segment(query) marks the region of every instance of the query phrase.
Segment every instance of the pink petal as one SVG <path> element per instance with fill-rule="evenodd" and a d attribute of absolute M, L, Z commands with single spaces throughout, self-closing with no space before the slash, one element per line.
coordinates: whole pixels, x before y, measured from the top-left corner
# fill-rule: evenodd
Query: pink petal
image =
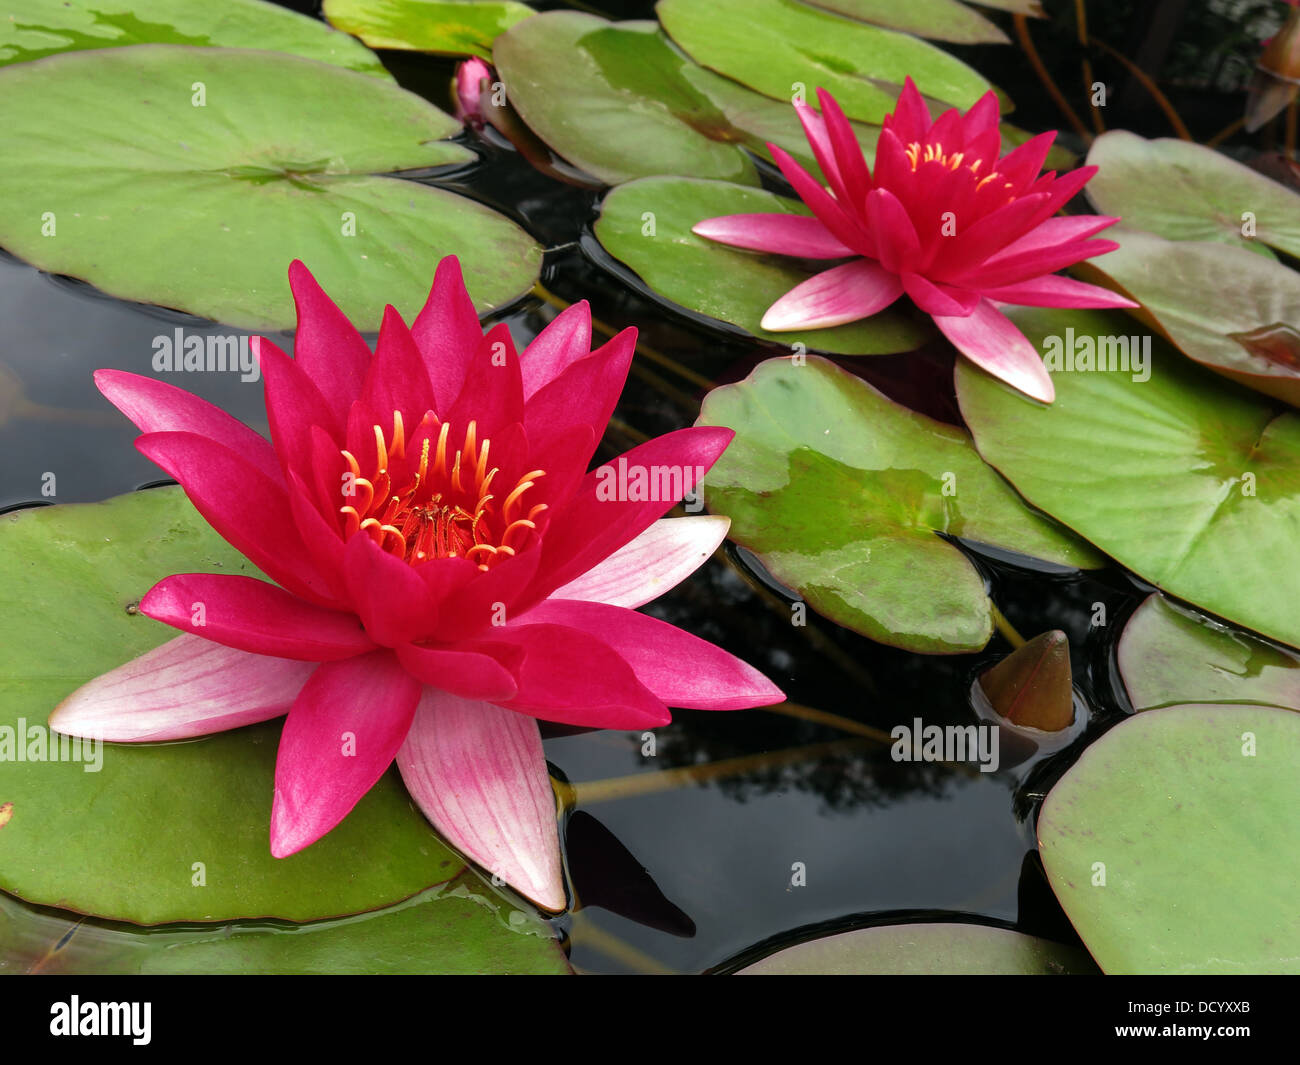
<path fill-rule="evenodd" d="M 866 211 L 869 224 L 875 239 L 880 265 L 892 274 L 915 268 L 920 257 L 920 241 L 915 228 L 906 210 L 896 196 L 888 189 L 877 187 L 867 196 Z"/>
<path fill-rule="evenodd" d="M 1054 386 L 1038 352 L 1018 328 L 985 299 L 973 314 L 967 317 L 934 317 L 935 324 L 962 353 L 974 363 L 1032 398 L 1049 404 L 1055 399 Z"/>
<path fill-rule="evenodd" d="M 49 728 L 66 734 L 115 742 L 168 741 L 186 739 L 266 721 L 286 713 L 316 665 L 309 663 L 246 653 L 185 633 L 83 685 L 61 702 L 49 718 Z"/>
<path fill-rule="evenodd" d="M 559 912 L 567 905 L 561 870 L 555 801 L 536 721 L 495 706 L 425 689 L 408 736 L 396 757 L 407 790 L 443 838 L 461 852 L 548 911 Z"/>
<path fill-rule="evenodd" d="M 593 354 L 572 364 L 557 377 L 536 392 L 524 406 L 523 423 L 529 445 L 540 450 L 576 426 L 586 424 L 592 431 L 593 444 L 600 439 L 619 399 L 635 352 L 637 332 L 633 327 L 624 330 Z M 591 457 L 589 453 L 577 459 L 584 471 Z"/>
<path fill-rule="evenodd" d="M 1048 274 L 1023 282 L 986 290 L 984 294 L 991 300 L 1019 305 L 1070 308 L 1133 308 L 1141 305 L 1120 294 L 1105 288 L 1054 274 Z"/>
<path fill-rule="evenodd" d="M 1012 186 L 1011 193 L 1018 196 L 1037 177 L 1057 135 L 1055 131 L 1049 131 L 1035 136 L 1010 152 L 999 161 L 996 169 Z"/>
<path fill-rule="evenodd" d="M 246 425 L 219 408 L 184 390 L 157 380 L 119 370 L 101 369 L 94 372 L 94 383 L 104 395 L 144 433 L 175 431 L 193 432 L 223 443 L 246 459 L 269 477 L 280 479 L 280 463 L 270 442 Z"/>
<path fill-rule="evenodd" d="M 931 126 L 928 107 L 912 79 L 908 76 L 901 91 L 895 108 L 891 115 L 886 116 L 884 123 L 885 129 L 893 129 L 903 143 L 921 142 Z"/>
<path fill-rule="evenodd" d="M 511 672 L 522 664 L 522 652 L 505 660 L 511 663 L 510 668 L 489 655 L 469 650 L 438 648 L 409 644 L 396 648 L 397 657 L 405 669 L 431 688 L 469 699 L 484 699 L 498 702 L 512 698 L 518 693 L 518 687 Z"/>
<path fill-rule="evenodd" d="M 920 309 L 932 315 L 964 316 L 973 312 L 980 302 L 981 294 L 941 284 L 936 284 L 917 274 L 903 273 L 901 280 L 906 292 Z"/>
<path fill-rule="evenodd" d="M 982 290 L 1016 283 L 1054 272 L 1082 261 L 1117 249 L 1120 245 L 1110 240 L 1094 239 L 1064 244 L 1011 256 L 1000 255 L 967 274 L 964 280 L 970 287 Z"/>
<path fill-rule="evenodd" d="M 692 491 L 735 435 L 729 428 L 696 427 L 679 430 L 645 442 L 586 475 L 570 502 L 554 514 L 542 542 L 541 564 L 530 592 L 535 602 L 586 572 L 640 534 L 680 499 L 664 499 L 663 477 L 656 480 L 652 500 L 609 498 L 611 488 L 617 495 L 619 471 L 667 472 L 671 496 L 680 488 L 683 494 Z M 625 479 L 630 489 L 632 472 Z"/>
<path fill-rule="evenodd" d="M 411 327 L 411 332 L 424 357 L 426 370 L 434 394 L 445 409 L 449 409 L 460 393 L 469 362 L 477 352 L 483 336 L 476 311 L 464 285 L 458 258 L 448 255 L 440 261 L 428 300 Z"/>
<path fill-rule="evenodd" d="M 793 105 L 815 159 L 835 197 L 838 202 L 847 207 L 851 207 L 852 202 L 842 181 L 837 160 L 822 116 L 802 101 L 796 100 Z"/>
<path fill-rule="evenodd" d="M 824 328 L 858 320 L 876 314 L 896 301 L 904 290 L 900 279 L 874 260 L 859 259 L 821 272 L 796 286 L 768 308 L 761 322 L 762 328 L 775 332 Z"/>
<path fill-rule="evenodd" d="M 729 653 L 670 624 L 626 608 L 599 603 L 552 599 L 540 604 L 519 620 L 521 625 L 549 623 L 583 631 L 610 647 L 630 665 L 638 680 L 666 705 L 711 710 L 734 710 L 782 702 L 786 696 L 760 672 Z"/>
<path fill-rule="evenodd" d="M 286 467 L 301 471 L 310 444 L 312 427 L 320 427 L 333 438 L 340 436 L 345 426 L 343 410 L 331 410 L 309 376 L 277 346 L 264 338 L 254 338 L 254 351 L 262 371 L 265 401 L 272 439 Z"/>
<path fill-rule="evenodd" d="M 585 600 L 632 608 L 640 606 L 671 590 L 707 561 L 726 537 L 731 519 L 722 516 L 697 515 L 658 520 L 633 540 L 606 558 L 589 571 L 553 592 L 551 598 L 569 600 Z"/>
<path fill-rule="evenodd" d="M 566 308 L 541 331 L 520 355 L 520 366 L 525 401 L 559 375 L 572 364 L 592 353 L 591 346 L 592 329 L 589 304 L 584 300 Z"/>
<path fill-rule="evenodd" d="M 845 192 L 845 202 L 860 211 L 872 186 L 870 174 L 860 145 L 849 120 L 832 95 L 820 87 L 817 91 L 827 136 L 833 151 Z"/>
<path fill-rule="evenodd" d="M 380 419 L 387 439 L 391 437 L 392 411 L 401 411 L 413 421 L 429 410 L 438 410 L 434 391 L 419 348 L 399 313 L 390 304 L 385 309 L 374 357 L 371 363 L 362 394 L 364 402 Z"/>
<path fill-rule="evenodd" d="M 838 241 L 860 254 L 874 252 L 874 243 L 861 221 L 847 212 L 846 206 L 838 203 L 797 161 L 781 148 L 769 143 L 767 147 L 777 165 L 798 196 Z"/>
<path fill-rule="evenodd" d="M 772 213 L 726 215 L 704 220 L 692 226 L 692 233 L 731 246 L 810 259 L 833 259 L 855 255 L 854 251 L 835 237 L 817 218 L 799 215 Z"/>
<path fill-rule="evenodd" d="M 143 435 L 135 442 L 138 450 L 179 482 L 201 515 L 220 535 L 270 577 L 290 591 L 314 602 L 328 604 L 333 599 L 327 582 L 318 574 L 303 548 L 290 509 L 285 488 L 228 448 L 190 432 L 160 432 Z"/>
<path fill-rule="evenodd" d="M 172 575 L 156 583 L 140 602 L 141 612 L 154 619 L 212 641 L 254 654 L 316 662 L 347 658 L 376 649 L 355 615 L 312 605 L 267 582 L 239 575 L 195 573 Z"/>
<path fill-rule="evenodd" d="M 404 560 L 381 548 L 367 533 L 358 531 L 347 541 L 343 555 L 343 575 L 353 608 L 361 620 L 369 637 L 382 646 L 395 647 L 428 636 L 436 620 L 428 587 L 416 570 Z"/>
<path fill-rule="evenodd" d="M 940 278 L 956 278 L 977 271 L 978 265 L 1025 235 L 1026 227 L 1046 199 L 1046 194 L 1036 194 L 1011 201 L 974 222 L 966 230 L 959 229 L 950 237 L 944 238 L 931 273 Z"/>
<path fill-rule="evenodd" d="M 470 420 L 476 421 L 479 439 L 494 436 L 501 428 L 522 421 L 524 404 L 521 367 L 508 326 L 505 322 L 495 325 L 480 342 L 467 367 L 461 393 L 455 404 L 443 406 L 448 412 L 445 419 L 458 428 L 467 425 Z"/>
<path fill-rule="evenodd" d="M 983 95 L 966 113 L 962 118 L 961 124 L 962 144 L 969 145 L 974 138 L 990 130 L 995 130 L 1000 120 L 1000 110 L 996 94 L 990 90 Z"/>
<path fill-rule="evenodd" d="M 320 665 L 305 684 L 288 713 L 278 749 L 271 823 L 271 853 L 278 858 L 287 857 L 313 843 L 335 827 L 388 769 L 408 733 L 421 692 L 421 684 L 401 667 L 391 652 L 379 651 L 359 657 Z"/>
<path fill-rule="evenodd" d="M 516 667 L 517 696 L 499 703 L 510 710 L 563 724 L 631 730 L 656 727 L 670 722 L 669 710 L 637 678 L 628 662 L 600 639 L 573 628 L 551 624 L 519 624 L 498 629 L 488 641 L 472 645 L 491 654 L 506 649 L 523 652 L 522 663 Z"/>
<path fill-rule="evenodd" d="M 297 310 L 298 324 L 294 340 L 294 361 L 307 374 L 332 410 L 346 411 L 350 403 L 359 395 L 371 357 L 370 349 L 355 327 L 324 292 L 304 264 L 296 259 L 290 266 L 289 277 Z"/>

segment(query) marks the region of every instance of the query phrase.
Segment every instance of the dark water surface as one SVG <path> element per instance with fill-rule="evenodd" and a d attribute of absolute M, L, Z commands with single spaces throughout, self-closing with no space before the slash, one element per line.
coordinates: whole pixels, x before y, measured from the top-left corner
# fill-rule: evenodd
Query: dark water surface
<path fill-rule="evenodd" d="M 1024 637 L 1059 627 L 1069 634 L 1076 687 L 1087 713 L 1087 732 L 1063 752 L 1007 772 L 983 774 L 935 764 L 896 764 L 884 746 L 834 727 L 762 709 L 727 713 L 677 711 L 647 757 L 640 733 L 553 734 L 545 743 L 555 776 L 576 786 L 577 801 L 565 818 L 563 834 L 571 881 L 584 907 L 554 922 L 571 940 L 571 961 L 583 972 L 728 970 L 786 941 L 819 931 L 919 919 L 973 919 L 1075 942 L 1036 861 L 1032 825 L 1038 802 L 1083 747 L 1127 712 L 1113 669 L 1114 642 L 1145 589 L 1117 570 L 1083 575 L 1049 570 L 963 544 L 984 572 L 994 600 Z M 79 282 L 46 276 L 12 258 L 0 257 L 0 318 L 7 324 L 0 371 L 0 506 L 101 500 L 158 481 L 161 472 L 133 449 L 135 429 L 94 390 L 91 372 L 107 366 L 150 375 L 157 337 L 234 332 L 192 316 L 111 300 Z M 806 628 L 791 626 L 789 598 L 734 546 L 647 610 L 745 657 L 783 687 L 792 702 L 885 731 L 921 716 L 927 724 L 974 723 L 968 694 L 975 674 L 1011 649 L 1000 636 L 977 656 L 920 656 L 878 645 L 809 614 Z M 615 328 L 636 324 L 644 344 L 716 383 L 739 380 L 759 361 L 785 350 L 741 340 L 664 308 L 623 282 L 588 234 L 599 192 L 560 184 L 533 171 L 505 146 L 466 135 L 483 160 L 449 179 L 432 180 L 483 200 L 522 222 L 548 249 L 542 283 L 561 300 L 590 299 L 595 317 Z M 639 357 L 597 461 L 604 461 L 635 443 L 637 433 L 654 435 L 694 423 L 704 389 L 648 358 Z M 950 353 L 930 351 L 915 355 L 836 360 L 902 401 L 954 421 Z M 172 379 L 265 432 L 261 384 L 231 371 L 177 374 Z M 600 782 L 743 758 L 750 763 L 704 780 L 617 798 Z M 452 63 L 428 57 L 384 54 L 402 83 L 444 106 Z M 532 295 L 501 314 L 521 347 L 557 312 Z M 49 914 L 16 904 L 38 931 L 60 927 Z M 1106 604 L 1107 624 L 1091 625 L 1096 603 Z M 57 477 L 54 497 L 41 494 L 48 472 Z"/>

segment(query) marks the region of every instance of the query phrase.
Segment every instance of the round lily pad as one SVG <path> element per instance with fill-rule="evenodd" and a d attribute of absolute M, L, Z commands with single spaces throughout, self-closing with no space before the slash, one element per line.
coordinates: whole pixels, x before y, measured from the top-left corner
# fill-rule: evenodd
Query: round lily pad
<path fill-rule="evenodd" d="M 223 0 L 219 3 L 188 3 L 166 0 L 9 0 L 0 19 L 0 65 L 30 61 L 67 51 L 116 47 L 150 43 L 259 49 L 323 61 L 389 81 L 392 77 L 368 48 L 312 18 L 262 0 Z"/>
<path fill-rule="evenodd" d="M 1009 39 L 997 25 L 957 0 L 908 0 L 907 4 L 893 0 L 806 0 L 815 6 L 852 18 L 933 39 L 963 44 L 1009 43 Z"/>
<path fill-rule="evenodd" d="M 1300 195 L 1280 184 L 1210 148 L 1180 139 L 1148 139 L 1117 129 L 1101 135 L 1093 143 L 1086 162 L 1101 168 L 1087 186 L 1087 195 L 1100 212 L 1121 216 L 1127 226 L 1178 241 L 1211 241 L 1258 249 L 1262 243 L 1300 256 Z"/>
<path fill-rule="evenodd" d="M 783 949 L 739 971 L 739 975 L 1047 975 L 1096 974 L 1097 968 L 1084 951 L 1006 929 L 957 923 L 895 925 L 855 930 L 802 943 Z"/>
<path fill-rule="evenodd" d="M 91 743 L 54 761 L 46 718 L 59 702 L 82 684 L 175 636 L 177 632 L 138 613 L 133 607 L 158 579 L 177 572 L 259 573 L 211 530 L 177 487 L 124 495 L 103 504 L 75 504 L 25 510 L 0 517 L 0 628 L 0 742 L 47 753 L 44 760 L 6 760 L 0 779 L 0 806 L 9 805 L 9 819 L 0 831 L 0 888 L 31 902 L 142 924 L 268 916 L 304 921 L 384 907 L 458 875 L 465 862 L 444 846 L 410 800 L 395 770 L 390 770 L 339 826 L 317 843 L 284 860 L 271 857 L 268 837 L 279 721 L 186 742 L 144 745 Z"/>
<path fill-rule="evenodd" d="M 332 26 L 356 36 L 373 48 L 423 51 L 440 54 L 490 56 L 493 41 L 513 25 L 536 14 L 532 8 L 515 0 L 324 0 L 323 14 Z"/>
<path fill-rule="evenodd" d="M 581 12 L 556 10 L 526 21 L 498 39 L 492 52 L 510 101 L 525 121 L 557 154 L 610 185 L 653 174 L 678 174 L 758 185 L 757 172 L 745 148 L 764 155 L 767 140 L 792 152 L 802 162 L 815 166 L 793 107 L 754 92 L 695 64 L 673 47 L 653 21 L 612 22 Z M 859 125 L 857 132 L 864 141 L 873 145 L 878 129 Z"/>
<path fill-rule="evenodd" d="M 966 108 L 991 87 L 979 74 L 944 51 L 916 37 L 845 18 L 826 10 L 789 0 L 658 0 L 656 11 L 667 33 L 697 62 L 775 99 L 790 101 L 801 87 L 809 100 L 818 86 L 829 90 L 849 117 L 878 124 L 892 110 L 906 77 L 910 75 L 924 95 Z"/>
<path fill-rule="evenodd" d="M 466 872 L 449 887 L 434 890 L 381 911 L 287 928 L 258 924 L 224 925 L 209 929 L 150 929 L 147 933 L 35 910 L 0 893 L 0 974 L 150 975 L 339 974 L 374 975 L 560 975 L 572 972 L 553 934 L 535 914 L 512 908 L 490 893 L 474 874 Z"/>
<path fill-rule="evenodd" d="M 1300 868 L 1300 821 L 1294 814 L 1300 802 L 1300 714 L 1267 707 L 1199 705 L 1170 707 L 1139 714 L 1116 726 L 1091 745 L 1045 798 L 1038 826 L 1039 846 L 1047 876 L 1070 921 L 1101 968 L 1108 974 L 1300 973 L 1300 912 L 1292 903 Z"/>
<path fill-rule="evenodd" d="M 1300 417 L 1204 371 L 1160 340 L 1150 340 L 1135 320 L 1117 312 L 1014 309 L 1010 314 L 1031 342 L 1050 355 L 1070 351 L 1075 369 L 1052 373 L 1057 399 L 1049 406 L 1037 405 L 961 360 L 955 376 L 961 409 L 981 454 L 1028 499 L 1151 583 L 1214 614 L 1284 643 L 1300 647 L 1300 537 Z M 1090 347 L 1096 356 L 1089 370 L 1083 357 Z"/>
<path fill-rule="evenodd" d="M 1117 651 L 1117 665 L 1134 709 L 1141 711 L 1181 703 L 1255 704 L 1300 710 L 1300 654 L 1234 629 L 1153 593 L 1126 623 Z"/>
<path fill-rule="evenodd" d="M 449 192 L 381 174 L 463 162 L 472 157 L 464 147 L 439 141 L 461 128 L 451 117 L 392 84 L 310 60 L 258 51 L 163 45 L 138 46 L 69 53 L 0 69 L 0 121 L 7 142 L 0 158 L 0 245 L 42 269 L 83 278 L 111 295 L 177 308 L 237 327 L 269 331 L 293 327 L 296 314 L 285 274 L 292 259 L 301 258 L 359 328 L 377 331 L 386 302 L 411 316 L 423 305 L 438 259 L 451 252 L 460 255 L 469 288 L 483 309 L 504 305 L 531 288 L 542 251 L 524 231 L 495 212 Z"/>
<path fill-rule="evenodd" d="M 802 203 L 765 191 L 723 182 L 671 177 L 648 177 L 619 186 L 606 196 L 593 232 L 608 252 L 633 270 L 653 292 L 689 311 L 726 322 L 766 341 L 840 354 L 877 354 L 913 350 L 927 340 L 929 328 L 897 311 L 887 311 L 856 323 L 801 333 L 772 333 L 759 327 L 763 314 L 779 297 L 812 275 L 787 258 L 732 248 L 693 234 L 690 229 L 701 220 L 721 215 L 757 212 L 809 213 Z"/>
<path fill-rule="evenodd" d="M 1134 230 L 1115 233 L 1121 248 L 1088 264 L 1087 272 L 1104 275 L 1143 305 L 1144 312 L 1188 357 L 1248 387 L 1300 407 L 1300 274 L 1275 261 L 1240 248 L 1205 242 L 1170 241 Z"/>
<path fill-rule="evenodd" d="M 821 615 L 882 643 L 927 653 L 961 653 L 983 648 L 993 632 L 991 607 L 981 575 L 961 550 L 944 537 L 960 537 L 1075 567 L 1099 564 L 1096 556 L 1067 532 L 1026 507 L 1011 488 L 979 458 L 965 432 L 903 408 L 828 361 L 814 357 L 798 366 L 792 358 L 764 361 L 745 381 L 713 390 L 704 401 L 699 424 L 731 427 L 737 435 L 704 481 L 706 506 L 731 518 L 730 537 L 753 552 L 779 581 L 794 589 Z"/>

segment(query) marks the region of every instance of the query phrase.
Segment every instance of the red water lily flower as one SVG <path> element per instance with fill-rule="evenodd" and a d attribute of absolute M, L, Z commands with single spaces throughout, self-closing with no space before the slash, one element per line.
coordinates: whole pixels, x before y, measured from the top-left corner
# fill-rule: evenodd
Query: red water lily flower
<path fill-rule="evenodd" d="M 845 115 L 831 95 L 819 89 L 820 114 L 800 102 L 795 105 L 815 157 L 830 186 L 825 189 L 780 147 L 767 145 L 782 172 L 813 215 L 747 214 L 711 218 L 693 226 L 694 233 L 732 246 L 811 259 L 852 258 L 801 283 L 768 308 L 761 325 L 771 332 L 824 328 L 875 315 L 906 293 L 961 352 L 984 369 L 1038 400 L 1052 402 L 1055 390 L 1035 348 L 997 308 L 998 303 L 1056 307 L 1134 307 L 1135 303 L 1107 290 L 1052 273 L 1119 246 L 1112 241 L 1087 239 L 1119 219 L 1092 215 L 1053 217 L 1097 171 L 1086 166 L 1061 177 L 1039 173 L 1056 134 L 1040 134 L 1000 159 L 999 110 L 995 94 L 988 92 L 964 115 L 952 108 L 933 121 L 916 85 L 908 77 L 895 111 L 884 119 L 872 174 Z"/>
<path fill-rule="evenodd" d="M 636 343 L 631 328 L 593 352 L 588 305 L 568 307 L 518 356 L 504 323 L 483 334 L 454 257 L 441 262 L 428 301 L 411 328 L 388 306 L 374 353 L 300 262 L 289 270 L 299 318 L 292 360 L 267 340 L 258 342 L 271 441 L 183 389 L 114 369 L 96 373 L 99 389 L 144 431 L 136 446 L 182 485 L 202 517 L 275 583 L 240 575 L 196 573 L 167 576 L 142 599 L 140 610 L 186 633 L 82 687 L 57 708 L 50 725 L 62 732 L 114 741 L 177 740 L 287 715 L 278 751 L 270 833 L 272 854 L 288 857 L 337 826 L 395 759 L 409 792 L 445 839 L 548 909 L 564 908 L 554 802 L 536 720 L 640 731 L 669 722 L 668 706 L 723 710 L 770 704 L 784 697 L 763 675 L 721 649 L 634 609 L 675 586 L 709 557 L 725 535 L 728 520 L 708 515 L 659 520 L 713 464 L 734 434 L 724 428 L 688 428 L 645 442 L 619 459 L 620 476 L 588 466 L 623 386 Z"/>

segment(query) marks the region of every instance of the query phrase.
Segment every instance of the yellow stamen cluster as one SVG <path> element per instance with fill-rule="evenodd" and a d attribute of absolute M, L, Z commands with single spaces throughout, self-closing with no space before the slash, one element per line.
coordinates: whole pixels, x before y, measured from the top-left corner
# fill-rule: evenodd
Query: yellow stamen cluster
<path fill-rule="evenodd" d="M 408 462 L 405 429 L 401 412 L 394 411 L 391 439 L 386 439 L 381 425 L 373 426 L 376 448 L 375 469 L 365 478 L 357 458 L 347 449 L 340 452 L 348 468 L 344 475 L 342 493 L 346 503 L 338 509 L 344 521 L 345 540 L 360 532 L 370 536 L 381 548 L 413 564 L 437 558 L 466 557 L 486 571 L 495 561 L 513 555 L 548 505 L 538 503 L 524 512 L 523 498 L 545 471 L 535 469 L 523 475 L 498 506 L 491 488 L 501 468 L 489 465 L 490 439 L 477 440 L 477 422 L 470 420 L 459 447 L 451 447 L 451 423 L 439 423 L 436 439 L 427 434 L 421 444 L 418 462 Z"/>

